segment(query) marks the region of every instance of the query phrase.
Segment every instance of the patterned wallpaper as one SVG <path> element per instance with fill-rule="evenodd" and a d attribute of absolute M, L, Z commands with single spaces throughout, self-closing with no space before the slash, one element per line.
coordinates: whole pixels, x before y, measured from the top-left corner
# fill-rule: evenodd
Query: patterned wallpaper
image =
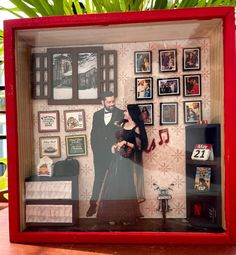
<path fill-rule="evenodd" d="M 150 153 L 144 153 L 144 172 L 146 201 L 140 205 L 143 214 L 145 218 L 162 217 L 161 213 L 156 211 L 158 204 L 156 199 L 157 195 L 153 188 L 153 182 L 156 182 L 160 187 L 167 187 L 170 183 L 174 183 L 172 198 L 170 205 L 172 209 L 167 215 L 167 217 L 174 218 L 186 218 L 186 187 L 185 166 L 185 129 L 183 109 L 183 101 L 196 100 L 202 100 L 203 118 L 209 120 L 210 114 L 210 78 L 209 55 L 209 40 L 205 38 L 198 38 L 200 39 L 184 40 L 154 41 L 150 42 L 126 43 L 108 44 L 102 45 L 105 50 L 116 50 L 118 57 L 118 95 L 116 103 L 118 107 L 123 108 L 128 103 L 154 103 L 154 126 L 146 126 L 150 143 L 154 137 L 157 145 Z M 77 157 L 81 165 L 79 180 L 80 218 L 86 217 L 86 212 L 89 206 L 89 200 L 91 195 L 94 176 L 93 163 L 93 156 L 90 145 L 90 136 L 93 113 L 102 107 L 99 105 L 62 105 L 58 106 L 48 105 L 46 100 L 34 100 L 33 104 L 34 120 L 35 158 L 35 166 L 39 161 L 39 137 L 44 136 L 61 136 L 61 159 L 66 158 L 65 136 L 82 134 L 86 134 L 88 143 L 88 155 Z M 52 110 L 59 110 L 60 114 L 60 131 L 51 133 L 38 133 L 37 111 L 50 111 Z M 65 132 L 63 110 L 77 110 L 84 109 L 86 118 L 86 131 Z M 201 71 L 183 72 L 182 65 L 182 56 L 183 48 L 190 47 L 201 47 Z M 159 68 L 158 51 L 164 49 L 177 49 L 178 72 L 169 73 L 160 73 Z M 183 98 L 183 75 L 187 74 L 201 74 L 202 78 L 202 93 L 201 97 Z M 148 51 L 152 51 L 152 74 L 148 75 L 134 75 L 134 51 Z M 135 100 L 135 77 L 146 76 L 153 77 L 153 100 Z M 170 78 L 172 77 L 180 77 L 180 95 L 176 96 L 157 96 L 157 78 Z M 160 102 L 178 102 L 178 125 L 168 125 L 160 126 Z M 170 139 L 169 143 L 165 144 L 159 145 L 159 129 L 168 128 Z M 60 159 L 53 159 L 55 162 Z M 36 48 L 34 51 L 41 50 Z"/>

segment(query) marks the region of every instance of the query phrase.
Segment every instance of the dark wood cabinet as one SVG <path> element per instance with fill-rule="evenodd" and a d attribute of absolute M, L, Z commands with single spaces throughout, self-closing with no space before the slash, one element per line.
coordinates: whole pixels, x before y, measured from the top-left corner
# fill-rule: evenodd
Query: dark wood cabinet
<path fill-rule="evenodd" d="M 221 191 L 222 187 L 221 178 L 221 147 L 220 124 L 210 124 L 206 125 L 192 125 L 186 127 L 186 185 L 187 207 L 187 218 L 190 224 L 195 227 L 199 228 L 219 230 L 220 231 L 222 227 L 222 210 Z M 191 157 L 194 148 L 196 144 L 211 144 L 213 148 L 214 160 L 208 160 L 204 161 L 196 160 L 192 160 Z M 201 167 L 210 169 L 211 172 L 210 177 L 210 188 L 206 190 L 199 190 L 194 188 L 195 186 L 196 170 Z"/>

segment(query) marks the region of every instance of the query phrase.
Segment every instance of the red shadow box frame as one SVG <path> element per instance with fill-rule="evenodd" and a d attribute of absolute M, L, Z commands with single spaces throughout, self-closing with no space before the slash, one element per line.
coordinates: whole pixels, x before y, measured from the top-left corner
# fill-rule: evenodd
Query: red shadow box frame
<path fill-rule="evenodd" d="M 11 242 L 37 243 L 50 242 L 59 243 L 63 242 L 96 243 L 116 243 L 171 244 L 236 244 L 236 200 L 235 183 L 236 177 L 235 164 L 236 166 L 235 133 L 236 116 L 231 110 L 235 108 L 234 101 L 234 97 L 236 93 L 233 76 L 235 69 L 235 19 L 233 7 L 217 7 L 215 8 L 201 8 L 151 11 L 120 13 L 65 16 L 61 17 L 49 17 L 25 19 L 9 20 L 4 22 L 4 46 L 5 50 L 4 55 L 5 65 L 6 99 L 7 127 L 8 149 L 9 189 L 9 216 L 10 238 Z M 21 205 L 22 198 L 20 192 L 21 188 L 19 167 L 24 165 L 18 152 L 20 148 L 20 140 L 24 140 L 24 134 L 21 129 L 17 128 L 19 119 L 23 116 L 17 114 L 19 96 L 16 94 L 17 84 L 17 71 L 15 49 L 17 42 L 17 35 L 18 31 L 33 29 L 38 30 L 48 28 L 53 29 L 71 27 L 82 27 L 120 25 L 141 23 L 176 22 L 182 21 L 187 22 L 191 20 L 209 20 L 212 19 L 218 19 L 222 20 L 223 30 L 223 44 L 224 66 L 224 88 L 224 146 L 225 150 L 224 159 L 225 172 L 224 193 L 225 206 L 224 207 L 226 230 L 224 233 L 162 232 L 56 232 L 23 232 L 21 209 Z"/>

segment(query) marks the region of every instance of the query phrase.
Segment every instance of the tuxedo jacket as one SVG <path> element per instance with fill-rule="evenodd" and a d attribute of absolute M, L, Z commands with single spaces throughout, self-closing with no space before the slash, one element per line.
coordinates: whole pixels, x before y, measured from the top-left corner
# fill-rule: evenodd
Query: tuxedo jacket
<path fill-rule="evenodd" d="M 104 108 L 94 113 L 93 117 L 93 121 L 91 133 L 91 145 L 94 155 L 94 159 L 101 160 L 105 158 L 103 157 L 111 157 L 111 147 L 116 141 L 116 137 L 115 135 L 119 128 L 115 123 L 123 119 L 123 111 L 115 107 L 113 110 L 112 117 L 110 121 L 107 125 L 105 125 L 104 118 Z"/>

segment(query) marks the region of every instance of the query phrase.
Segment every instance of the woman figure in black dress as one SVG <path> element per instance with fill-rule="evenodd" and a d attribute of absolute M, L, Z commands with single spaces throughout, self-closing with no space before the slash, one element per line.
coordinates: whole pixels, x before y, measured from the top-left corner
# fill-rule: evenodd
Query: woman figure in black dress
<path fill-rule="evenodd" d="M 144 201 L 144 191 L 142 159 L 142 153 L 147 147 L 148 143 L 147 136 L 139 107 L 134 104 L 129 104 L 124 112 L 124 119 L 121 125 L 121 129 L 117 135 L 117 143 L 112 146 L 111 150 L 114 155 L 109 169 L 106 176 L 104 183 L 98 210 L 97 215 L 97 220 L 104 222 L 108 222 L 111 224 L 134 224 L 142 215 L 139 208 L 139 203 Z"/>

